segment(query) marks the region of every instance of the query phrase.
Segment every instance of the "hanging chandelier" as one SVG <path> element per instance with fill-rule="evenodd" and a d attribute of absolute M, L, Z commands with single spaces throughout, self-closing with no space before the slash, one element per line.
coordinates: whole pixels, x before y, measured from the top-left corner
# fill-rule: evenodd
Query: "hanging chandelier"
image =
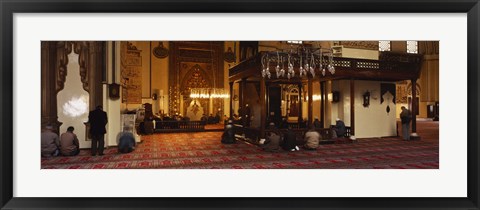
<path fill-rule="evenodd" d="M 263 78 L 267 77 L 270 79 L 272 74 L 270 70 L 271 63 L 276 63 L 275 72 L 277 78 L 285 77 L 289 79 L 294 78 L 298 71 L 299 77 L 303 77 L 310 73 L 314 78 L 317 72 L 324 76 L 326 75 L 327 71 L 331 74 L 335 74 L 335 68 L 333 64 L 333 49 L 317 48 L 306 47 L 302 45 L 296 49 L 298 50 L 291 49 L 287 52 L 266 52 L 261 59 L 262 69 L 261 74 Z"/>
<path fill-rule="evenodd" d="M 225 89 L 221 88 L 194 88 L 190 89 L 190 98 L 197 99 L 217 98 L 229 98 L 230 96 L 229 94 Z"/>

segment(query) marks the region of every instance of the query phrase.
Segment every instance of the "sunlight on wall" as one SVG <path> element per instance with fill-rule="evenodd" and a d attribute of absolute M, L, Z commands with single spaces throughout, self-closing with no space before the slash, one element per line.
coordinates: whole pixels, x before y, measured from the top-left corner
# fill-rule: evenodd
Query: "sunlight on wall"
<path fill-rule="evenodd" d="M 73 117 L 77 117 L 82 115 L 88 112 L 88 97 L 85 95 L 83 95 L 79 97 L 71 97 L 67 102 L 63 104 L 63 114 L 67 116 Z"/>
<path fill-rule="evenodd" d="M 57 100 L 58 120 L 63 123 L 60 127 L 60 133 L 64 133 L 69 126 L 73 126 L 75 130 L 74 132 L 77 136 L 80 144 L 80 148 L 89 148 L 92 144 L 87 140 L 86 129 L 84 122 L 88 121 L 89 103 L 89 93 L 83 89 L 83 85 L 81 81 L 80 68 L 78 61 L 79 55 L 73 52 L 68 55 L 68 63 L 64 89 L 57 94 Z"/>

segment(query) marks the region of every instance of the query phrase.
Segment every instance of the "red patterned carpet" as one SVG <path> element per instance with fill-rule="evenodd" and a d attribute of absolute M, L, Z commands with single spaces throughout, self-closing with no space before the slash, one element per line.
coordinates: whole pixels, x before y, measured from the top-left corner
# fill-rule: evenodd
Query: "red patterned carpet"
<path fill-rule="evenodd" d="M 422 141 L 414 141 L 410 142 L 402 141 L 398 138 L 383 138 L 359 139 L 357 143 L 349 143 L 321 145 L 316 151 L 310 151 L 302 150 L 294 152 L 285 151 L 273 153 L 263 151 L 257 146 L 240 141 L 235 144 L 225 145 L 220 143 L 221 132 L 177 133 L 158 134 L 142 137 L 143 141 L 134 152 L 127 154 L 118 154 L 115 147 L 107 148 L 104 156 L 90 156 L 88 150 L 82 150 L 79 156 L 73 157 L 64 157 L 42 158 L 41 169 L 120 169 L 125 168 L 134 169 L 139 168 L 192 169 L 196 168 L 207 169 L 225 168 L 230 169 L 307 169 L 311 168 L 332 169 L 439 169 L 438 122 L 427 121 L 419 123 L 418 132 L 422 137 Z"/>

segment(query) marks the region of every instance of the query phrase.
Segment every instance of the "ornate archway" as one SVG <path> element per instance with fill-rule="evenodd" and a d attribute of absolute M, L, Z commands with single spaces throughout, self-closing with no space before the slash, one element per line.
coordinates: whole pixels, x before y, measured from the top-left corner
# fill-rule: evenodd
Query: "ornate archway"
<path fill-rule="evenodd" d="M 190 88 L 224 88 L 224 67 L 223 54 L 224 42 L 216 42 L 204 41 L 202 42 L 169 42 L 170 55 L 169 60 L 170 67 L 169 72 L 169 86 L 178 89 L 178 91 L 168 98 L 170 99 L 169 106 L 170 114 L 174 114 L 179 111 L 184 114 L 186 113 L 188 107 L 192 101 L 189 96 L 190 94 Z M 206 110 L 214 110 L 223 107 L 223 100 L 215 99 L 211 103 L 206 99 L 200 102 Z M 176 98 L 180 100 L 175 100 Z"/>

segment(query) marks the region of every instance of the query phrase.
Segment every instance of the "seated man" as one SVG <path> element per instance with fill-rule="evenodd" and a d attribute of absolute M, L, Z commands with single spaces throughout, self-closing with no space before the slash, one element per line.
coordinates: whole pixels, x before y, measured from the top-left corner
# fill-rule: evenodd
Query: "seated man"
<path fill-rule="evenodd" d="M 120 136 L 118 144 L 118 152 L 121 153 L 128 153 L 132 152 L 135 148 L 135 143 L 136 145 L 135 138 L 133 135 L 133 133 L 124 131 L 124 132 L 121 133 Z"/>
<path fill-rule="evenodd" d="M 289 127 L 288 122 L 286 117 L 283 117 L 281 123 L 280 124 L 280 128 L 283 129 L 288 129 Z"/>
<path fill-rule="evenodd" d="M 74 156 L 78 155 L 80 151 L 79 148 L 79 141 L 77 137 L 73 132 L 74 131 L 74 127 L 70 125 L 67 129 L 67 131 L 60 136 L 60 151 L 62 155 L 67 156 Z"/>
<path fill-rule="evenodd" d="M 319 121 L 318 117 L 315 117 L 314 120 L 313 124 L 315 128 L 322 128 L 321 122 Z"/>
<path fill-rule="evenodd" d="M 265 151 L 274 152 L 280 151 L 280 146 L 281 138 L 280 134 L 274 131 L 267 133 L 267 135 L 266 140 L 262 146 L 262 147 Z"/>
<path fill-rule="evenodd" d="M 320 134 L 316 131 L 314 127 L 312 126 L 310 130 L 305 133 L 305 143 L 304 148 L 310 150 L 316 150 L 319 145 L 320 139 L 321 138 Z"/>
<path fill-rule="evenodd" d="M 204 114 L 203 114 L 200 120 L 206 123 L 207 121 L 208 120 L 206 115 Z"/>
<path fill-rule="evenodd" d="M 44 157 L 58 156 L 59 152 L 59 148 L 58 148 L 60 145 L 59 138 L 57 134 L 53 132 L 53 126 L 49 125 L 47 125 L 44 129 L 41 134 L 41 156 Z"/>
<path fill-rule="evenodd" d="M 332 132 L 332 138 L 340 138 L 345 136 L 346 132 L 346 128 L 344 122 L 338 118 L 336 120 L 336 125 L 333 127 Z"/>
<path fill-rule="evenodd" d="M 284 139 L 282 146 L 283 149 L 287 151 L 295 151 L 297 147 L 296 146 L 296 136 L 294 132 L 289 128 L 288 128 L 286 133 Z"/>
<path fill-rule="evenodd" d="M 210 114 L 208 118 L 208 124 L 215 124 L 215 117 L 214 119 L 213 114 Z"/>
<path fill-rule="evenodd" d="M 235 134 L 233 129 L 233 125 L 231 124 L 227 124 L 224 133 L 222 134 L 222 138 L 221 142 L 225 144 L 231 144 L 235 143 Z"/>
<path fill-rule="evenodd" d="M 221 118 L 218 112 L 214 118 L 214 123 L 216 124 L 220 123 L 220 118 Z"/>

